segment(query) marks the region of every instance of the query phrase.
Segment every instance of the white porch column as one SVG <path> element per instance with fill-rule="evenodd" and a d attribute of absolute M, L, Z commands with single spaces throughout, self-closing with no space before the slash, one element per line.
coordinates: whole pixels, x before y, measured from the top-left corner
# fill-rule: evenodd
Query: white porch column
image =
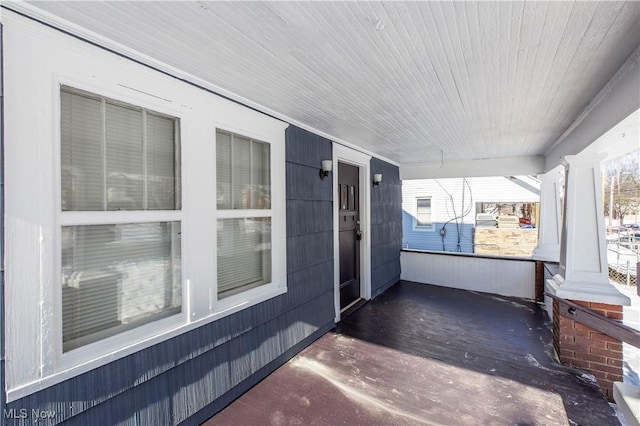
<path fill-rule="evenodd" d="M 594 155 L 565 156 L 566 163 L 564 211 L 560 255 L 560 272 L 546 283 L 546 290 L 559 297 L 575 301 L 593 302 L 615 305 L 630 305 L 630 299 L 609 283 L 601 183 L 600 165 L 601 157 Z"/>
<path fill-rule="evenodd" d="M 564 167 L 559 166 L 539 177 L 541 182 L 540 191 L 540 214 L 538 226 L 538 244 L 533 253 L 533 259 L 543 261 L 558 262 L 560 257 L 561 231 L 562 227 L 561 218 L 562 217 L 559 193 L 561 188 L 561 180 L 564 173 Z"/>

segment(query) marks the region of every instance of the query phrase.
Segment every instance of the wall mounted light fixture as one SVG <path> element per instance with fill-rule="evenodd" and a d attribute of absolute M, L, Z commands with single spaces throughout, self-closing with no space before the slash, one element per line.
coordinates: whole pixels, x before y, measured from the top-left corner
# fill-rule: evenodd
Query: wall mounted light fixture
<path fill-rule="evenodd" d="M 332 170 L 333 161 L 331 160 L 322 160 L 322 163 L 319 175 L 320 175 L 321 180 L 328 176 L 329 172 L 333 171 Z"/>
<path fill-rule="evenodd" d="M 382 174 L 374 174 L 373 177 L 373 185 L 376 186 L 380 185 L 380 184 L 382 181 Z"/>

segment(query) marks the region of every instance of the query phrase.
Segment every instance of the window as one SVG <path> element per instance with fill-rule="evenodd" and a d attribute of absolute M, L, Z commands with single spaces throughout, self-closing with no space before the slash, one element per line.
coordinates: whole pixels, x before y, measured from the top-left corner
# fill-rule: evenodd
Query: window
<path fill-rule="evenodd" d="M 38 57 L 38 85 L 32 72 L 15 72 L 5 75 L 12 92 L 6 98 L 6 137 L 13 142 L 4 146 L 6 247 L 4 295 L 11 314 L 5 316 L 4 379 L 7 402 L 16 400 L 270 299 L 287 292 L 285 130 L 289 124 L 83 43 L 79 43 L 43 26 L 26 27 L 13 23 L 10 54 L 14 70 L 33 69 L 28 58 Z M 231 142 L 226 165 L 229 175 L 217 192 L 216 129 L 225 129 Z M 225 275 L 240 277 L 225 288 Z M 221 280 L 218 286 L 218 252 Z"/>
<path fill-rule="evenodd" d="M 416 199 L 416 208 L 415 227 L 421 229 L 432 229 L 433 225 L 431 215 L 431 197 L 421 197 Z"/>
<path fill-rule="evenodd" d="M 61 90 L 61 212 L 60 217 L 62 308 L 62 347 L 65 352 L 156 320 L 181 312 L 182 297 L 181 282 L 180 206 L 179 127 L 178 119 L 64 86 Z"/>
<path fill-rule="evenodd" d="M 218 129 L 216 135 L 217 227 L 217 293 L 219 300 L 271 282 L 271 226 L 272 222 L 271 199 L 271 155 L 270 144 Z"/>

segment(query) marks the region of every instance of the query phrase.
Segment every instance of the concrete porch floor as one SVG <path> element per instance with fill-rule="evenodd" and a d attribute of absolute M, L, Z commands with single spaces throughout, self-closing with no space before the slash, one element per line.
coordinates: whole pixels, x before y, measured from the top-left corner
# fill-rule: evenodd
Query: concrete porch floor
<path fill-rule="evenodd" d="M 426 424 L 431 425 L 619 425 L 615 413 L 589 375 L 575 369 L 558 365 L 552 357 L 551 334 L 542 308 L 534 303 L 518 299 L 406 282 L 400 282 L 341 322 L 335 329 L 318 340 L 204 424 L 208 426 L 223 425 L 313 424 L 388 425 Z"/>

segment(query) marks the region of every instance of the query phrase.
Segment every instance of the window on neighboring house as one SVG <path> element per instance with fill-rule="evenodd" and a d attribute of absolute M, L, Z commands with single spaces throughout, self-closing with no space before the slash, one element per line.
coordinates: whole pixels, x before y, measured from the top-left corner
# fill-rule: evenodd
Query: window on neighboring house
<path fill-rule="evenodd" d="M 433 226 L 431 214 L 431 197 L 420 197 L 416 199 L 416 207 L 415 228 L 420 229 L 432 229 Z"/>
<path fill-rule="evenodd" d="M 64 86 L 61 90 L 61 198 L 60 230 L 62 291 L 62 345 L 65 352 L 156 320 L 181 312 L 182 300 L 181 272 L 181 244 L 179 130 L 179 119 Z"/>
<path fill-rule="evenodd" d="M 217 293 L 219 300 L 271 282 L 272 265 L 271 234 L 272 217 L 271 202 L 271 153 L 270 144 L 218 129 L 216 135 L 217 224 Z"/>

